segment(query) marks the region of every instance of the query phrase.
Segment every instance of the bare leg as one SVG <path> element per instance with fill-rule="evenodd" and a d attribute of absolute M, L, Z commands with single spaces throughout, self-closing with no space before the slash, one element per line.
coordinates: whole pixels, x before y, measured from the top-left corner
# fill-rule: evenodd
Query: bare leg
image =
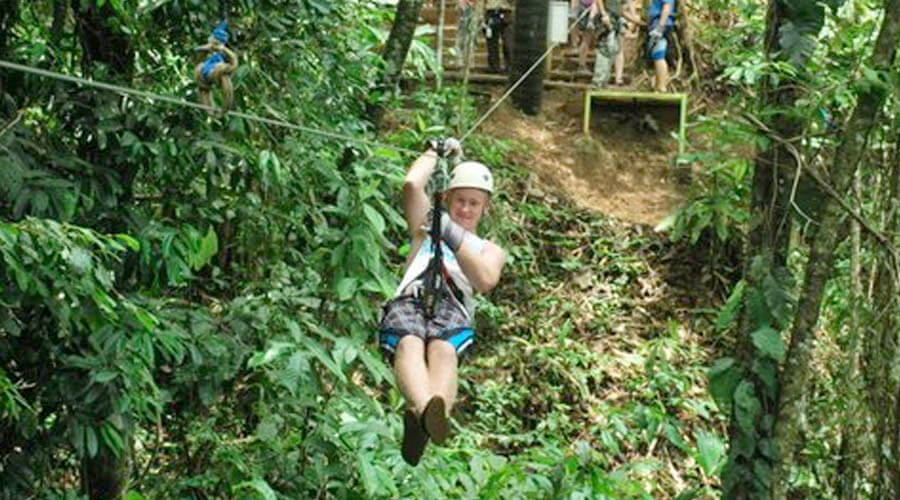
<path fill-rule="evenodd" d="M 457 357 L 454 347 L 448 342 L 441 340 L 433 340 L 427 345 L 428 371 L 430 385 L 433 395 L 427 405 L 423 416 L 424 426 L 428 434 L 436 444 L 443 444 L 448 438 L 451 432 L 448 415 L 456 395 L 457 387 Z"/>
<path fill-rule="evenodd" d="M 624 59 L 624 50 L 620 49 L 614 60 L 614 66 L 615 84 L 619 85 L 623 83 Z"/>
<path fill-rule="evenodd" d="M 409 405 L 417 415 L 421 415 L 432 394 L 429 378 L 429 373 L 425 361 L 425 347 L 423 339 L 410 335 L 406 335 L 399 341 L 394 358 L 394 370 L 398 385 Z"/>
<path fill-rule="evenodd" d="M 458 361 L 454 347 L 448 342 L 441 340 L 432 340 L 427 347 L 428 373 L 430 386 L 434 394 L 441 396 L 444 400 L 448 409 L 452 407 L 457 393 L 457 373 Z"/>
<path fill-rule="evenodd" d="M 665 59 L 654 60 L 655 78 L 655 90 L 658 92 L 666 92 L 668 77 L 668 67 Z"/>
<path fill-rule="evenodd" d="M 199 101 L 203 105 L 212 108 L 213 106 L 212 98 L 211 94 L 210 89 L 201 87 L 198 90 Z M 214 112 L 210 109 L 207 109 L 207 112 L 211 113 Z"/>
<path fill-rule="evenodd" d="M 221 85 L 223 96 L 223 103 L 221 112 L 224 114 L 231 108 L 233 104 L 234 96 L 233 85 L 231 80 L 230 75 L 223 75 L 221 78 Z"/>
<path fill-rule="evenodd" d="M 586 31 L 582 31 L 580 35 L 579 58 L 579 71 L 587 71 L 586 60 L 588 49 L 589 41 L 589 37 Z"/>

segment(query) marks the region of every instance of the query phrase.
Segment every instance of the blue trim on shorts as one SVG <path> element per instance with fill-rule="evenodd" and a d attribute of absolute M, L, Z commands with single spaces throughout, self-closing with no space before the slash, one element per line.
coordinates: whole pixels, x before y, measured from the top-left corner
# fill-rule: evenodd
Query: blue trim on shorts
<path fill-rule="evenodd" d="M 428 341 L 437 339 L 449 342 L 454 348 L 458 357 L 473 344 L 475 339 L 475 330 L 469 327 L 447 329 L 438 337 L 429 338 Z M 392 329 L 377 331 L 379 347 L 388 355 L 392 356 L 402 338 L 411 333 Z"/>

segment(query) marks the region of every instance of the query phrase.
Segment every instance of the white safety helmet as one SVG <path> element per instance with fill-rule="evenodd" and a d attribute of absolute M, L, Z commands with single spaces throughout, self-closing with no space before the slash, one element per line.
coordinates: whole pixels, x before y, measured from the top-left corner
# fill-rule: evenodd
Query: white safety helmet
<path fill-rule="evenodd" d="M 472 161 L 464 161 L 456 166 L 452 171 L 448 190 L 459 188 L 475 188 L 485 191 L 490 195 L 493 191 L 493 177 L 488 167 L 480 162 Z"/>

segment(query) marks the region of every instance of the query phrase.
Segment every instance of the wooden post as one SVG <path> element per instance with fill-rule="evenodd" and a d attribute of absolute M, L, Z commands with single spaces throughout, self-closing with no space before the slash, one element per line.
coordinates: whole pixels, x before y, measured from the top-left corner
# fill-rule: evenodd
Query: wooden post
<path fill-rule="evenodd" d="M 585 91 L 583 119 L 583 134 L 590 135 L 590 120 L 592 97 L 598 97 L 608 101 L 623 102 L 651 102 L 672 103 L 677 105 L 679 109 L 678 142 L 678 155 L 684 154 L 686 139 L 686 128 L 688 108 L 687 103 L 688 98 L 686 93 L 665 93 L 609 90 L 600 90 L 594 89 Z"/>
<path fill-rule="evenodd" d="M 444 68 L 443 68 L 444 22 L 446 0 L 440 0 L 439 6 L 438 21 L 437 34 L 436 38 L 437 42 L 436 52 L 437 58 L 436 87 L 437 92 L 441 90 L 443 73 Z"/>

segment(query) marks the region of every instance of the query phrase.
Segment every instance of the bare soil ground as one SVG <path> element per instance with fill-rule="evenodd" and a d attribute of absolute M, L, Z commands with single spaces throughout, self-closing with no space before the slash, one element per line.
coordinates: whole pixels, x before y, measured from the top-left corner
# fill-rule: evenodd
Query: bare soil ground
<path fill-rule="evenodd" d="M 559 190 L 581 206 L 630 223 L 655 225 L 676 208 L 683 198 L 671 174 L 671 160 L 677 151 L 677 142 L 669 136 L 678 121 L 673 108 L 646 106 L 596 106 L 592 113 L 591 136 L 585 136 L 582 131 L 583 109 L 583 93 L 577 90 L 555 89 L 545 91 L 542 114 L 535 116 L 528 116 L 516 110 L 508 102 L 501 105 L 484 125 L 486 132 L 496 137 L 514 139 L 529 146 L 526 158 L 521 158 L 521 164 L 529 165 L 543 184 Z"/>

